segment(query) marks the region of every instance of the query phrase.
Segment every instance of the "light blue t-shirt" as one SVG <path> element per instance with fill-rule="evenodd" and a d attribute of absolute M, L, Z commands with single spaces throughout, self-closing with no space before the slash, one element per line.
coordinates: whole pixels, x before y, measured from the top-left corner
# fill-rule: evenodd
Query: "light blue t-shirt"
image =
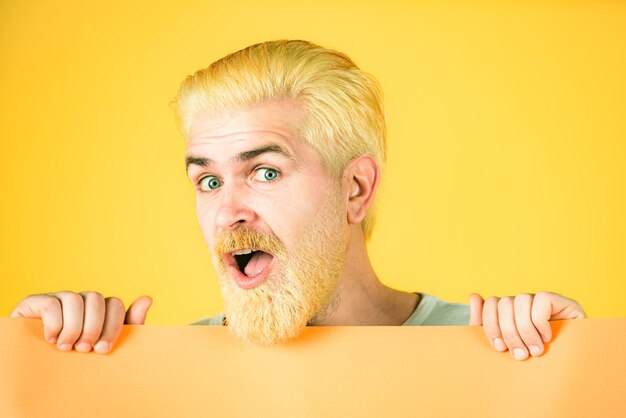
<path fill-rule="evenodd" d="M 401 326 L 445 326 L 449 325 L 456 326 L 463 326 L 469 324 L 469 304 L 455 303 L 448 303 L 432 295 L 424 293 L 419 293 L 421 297 L 415 310 Z M 224 312 L 215 316 L 204 318 L 191 324 L 194 325 L 200 325 L 219 326 L 223 325 L 224 319 Z"/>

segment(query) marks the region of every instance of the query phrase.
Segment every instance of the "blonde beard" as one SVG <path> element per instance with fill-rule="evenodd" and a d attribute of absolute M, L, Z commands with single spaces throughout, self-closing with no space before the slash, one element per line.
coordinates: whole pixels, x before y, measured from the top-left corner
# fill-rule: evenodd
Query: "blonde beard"
<path fill-rule="evenodd" d="M 217 267 L 220 286 L 225 305 L 225 315 L 227 319 L 229 332 L 246 343 L 269 345 L 279 343 L 298 336 L 310 320 L 323 313 L 328 306 L 336 304 L 336 290 L 343 270 L 346 248 L 346 225 L 340 216 L 338 196 L 328 200 L 324 208 L 318 211 L 315 218 L 301 236 L 299 245 L 287 255 L 282 244 L 276 237 L 247 228 L 238 228 L 225 237 L 220 237 L 214 254 L 219 254 L 241 248 L 258 248 L 270 253 L 274 256 L 273 269 L 264 283 L 252 289 L 241 289 L 227 272 L 221 257 L 214 256 L 214 263 Z"/>

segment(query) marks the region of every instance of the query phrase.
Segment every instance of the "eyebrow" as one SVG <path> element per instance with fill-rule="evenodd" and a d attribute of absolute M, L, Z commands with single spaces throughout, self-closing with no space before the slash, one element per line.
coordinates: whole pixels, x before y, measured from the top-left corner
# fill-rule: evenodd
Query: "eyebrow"
<path fill-rule="evenodd" d="M 274 153 L 282 155 L 295 163 L 295 160 L 289 152 L 282 147 L 276 144 L 271 144 L 262 147 L 247 151 L 241 152 L 230 160 L 235 160 L 238 162 L 246 162 L 255 158 L 260 155 L 268 153 Z M 186 157 L 186 171 L 188 171 L 190 165 L 197 165 L 206 168 L 214 164 L 213 160 L 209 158 L 190 155 Z"/>

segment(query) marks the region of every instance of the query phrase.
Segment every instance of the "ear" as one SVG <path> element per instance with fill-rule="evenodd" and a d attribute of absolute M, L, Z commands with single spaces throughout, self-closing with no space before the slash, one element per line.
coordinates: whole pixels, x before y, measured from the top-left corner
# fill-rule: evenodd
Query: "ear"
<path fill-rule="evenodd" d="M 348 193 L 347 200 L 347 218 L 349 223 L 357 224 L 363 221 L 366 213 L 371 204 L 379 182 L 380 176 L 380 171 L 378 165 L 371 156 L 365 155 L 356 158 L 351 161 L 344 170 L 344 183 Z"/>

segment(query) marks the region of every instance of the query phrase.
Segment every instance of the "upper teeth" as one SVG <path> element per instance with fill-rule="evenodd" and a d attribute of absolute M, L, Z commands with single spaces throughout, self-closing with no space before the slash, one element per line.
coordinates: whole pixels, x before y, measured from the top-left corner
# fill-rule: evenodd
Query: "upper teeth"
<path fill-rule="evenodd" d="M 242 255 L 249 254 L 254 250 L 250 249 L 244 249 L 237 251 L 233 252 L 233 255 Z"/>

